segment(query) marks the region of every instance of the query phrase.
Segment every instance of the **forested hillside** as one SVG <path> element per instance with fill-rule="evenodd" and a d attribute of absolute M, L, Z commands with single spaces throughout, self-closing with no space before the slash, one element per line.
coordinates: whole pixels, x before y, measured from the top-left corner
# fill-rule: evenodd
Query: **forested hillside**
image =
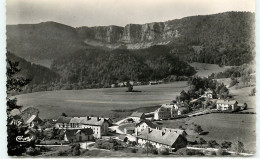
<path fill-rule="evenodd" d="M 83 85 L 98 84 L 99 82 L 102 86 L 106 87 L 113 83 L 117 81 L 124 81 L 128 80 L 141 81 L 157 80 L 165 78 L 171 75 L 184 76 L 190 76 L 196 73 L 195 72 L 194 68 L 189 65 L 185 62 L 179 60 L 170 55 L 167 51 L 170 48 L 163 46 L 154 46 L 147 49 L 138 50 L 134 50 L 118 49 L 109 51 L 107 50 L 99 50 L 95 49 L 91 50 L 81 50 L 67 56 L 65 56 L 54 61 L 51 69 L 54 71 L 59 73 L 62 77 L 62 81 L 70 83 L 80 83 Z"/>
<path fill-rule="evenodd" d="M 19 76 L 26 78 L 24 79 L 29 79 L 31 80 L 29 84 L 27 85 L 23 91 L 24 92 L 31 92 L 47 90 L 51 87 L 54 87 L 56 83 L 58 83 L 60 79 L 60 75 L 53 71 L 48 68 L 44 67 L 39 65 L 33 64 L 21 58 L 16 56 L 13 54 L 9 52 L 7 52 L 7 60 L 9 60 L 13 62 L 19 62 L 19 66 L 18 66 L 21 70 L 20 72 L 15 75 L 19 77 L 21 77 Z M 16 93 L 18 92 L 13 92 Z"/>

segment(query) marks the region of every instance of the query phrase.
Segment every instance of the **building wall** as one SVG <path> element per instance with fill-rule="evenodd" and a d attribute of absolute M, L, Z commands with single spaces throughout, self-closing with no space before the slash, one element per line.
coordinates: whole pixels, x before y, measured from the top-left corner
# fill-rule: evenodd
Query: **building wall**
<path fill-rule="evenodd" d="M 159 143 L 157 143 L 152 141 L 148 141 L 145 139 L 138 138 L 137 143 L 141 145 L 145 145 L 146 141 L 147 142 L 153 145 L 157 148 L 159 148 L 163 146 L 167 148 L 172 148 L 168 145 L 166 145 Z"/>
<path fill-rule="evenodd" d="M 94 134 L 92 135 L 96 138 L 101 138 L 102 135 L 101 130 L 101 126 L 89 125 L 82 125 L 82 128 L 91 128 L 92 129 Z"/>
<path fill-rule="evenodd" d="M 108 122 L 104 122 L 101 126 L 91 125 L 85 125 L 77 123 L 56 123 L 55 126 L 56 128 L 63 129 L 79 129 L 90 128 L 92 129 L 94 133 L 94 137 L 97 138 L 101 138 L 102 135 L 107 135 L 108 131 L 108 126 L 109 126 Z"/>
<path fill-rule="evenodd" d="M 144 121 L 143 123 L 135 127 L 135 130 L 136 136 L 142 131 L 148 127 L 148 126 Z"/>

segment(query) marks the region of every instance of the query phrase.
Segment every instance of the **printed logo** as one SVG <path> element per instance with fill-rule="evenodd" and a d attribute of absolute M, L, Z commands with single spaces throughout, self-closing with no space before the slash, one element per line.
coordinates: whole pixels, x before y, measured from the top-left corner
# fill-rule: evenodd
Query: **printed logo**
<path fill-rule="evenodd" d="M 29 137 L 17 136 L 16 139 L 17 142 L 30 142 L 31 141 L 33 137 Z"/>

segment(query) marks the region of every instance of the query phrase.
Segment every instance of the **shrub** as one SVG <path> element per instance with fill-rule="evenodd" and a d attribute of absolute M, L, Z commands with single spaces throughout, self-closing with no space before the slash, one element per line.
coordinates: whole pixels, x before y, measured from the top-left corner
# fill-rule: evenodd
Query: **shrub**
<path fill-rule="evenodd" d="M 73 144 L 71 148 L 71 155 L 74 156 L 79 156 L 80 154 L 80 144 Z"/>
<path fill-rule="evenodd" d="M 214 140 L 210 140 L 209 142 L 208 140 L 208 146 L 212 148 L 214 148 L 220 145 Z"/>
<path fill-rule="evenodd" d="M 160 149 L 159 147 L 159 154 L 164 155 L 169 155 L 169 149 L 165 147 L 161 147 Z"/>
<path fill-rule="evenodd" d="M 26 154 L 30 155 L 31 156 L 35 156 L 40 154 L 40 150 L 37 148 L 30 147 L 26 149 Z"/>

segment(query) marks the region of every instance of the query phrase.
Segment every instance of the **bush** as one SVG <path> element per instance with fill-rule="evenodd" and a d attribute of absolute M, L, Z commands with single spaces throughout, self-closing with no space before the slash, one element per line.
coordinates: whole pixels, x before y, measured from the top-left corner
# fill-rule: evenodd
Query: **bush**
<path fill-rule="evenodd" d="M 26 149 L 26 154 L 30 155 L 31 156 L 35 156 L 40 154 L 40 150 L 37 148 L 30 147 Z"/>
<path fill-rule="evenodd" d="M 165 147 L 161 147 L 160 149 L 159 147 L 159 154 L 164 155 L 169 155 L 169 149 Z"/>
<path fill-rule="evenodd" d="M 215 140 L 211 140 L 209 141 L 208 142 L 208 146 L 212 148 L 218 147 L 219 145 Z"/>
<path fill-rule="evenodd" d="M 73 144 L 71 148 L 71 155 L 74 156 L 79 156 L 80 154 L 80 144 Z"/>
<path fill-rule="evenodd" d="M 216 152 L 215 151 L 211 151 L 210 150 L 209 155 L 214 156 L 216 155 Z"/>
<path fill-rule="evenodd" d="M 193 156 L 191 155 L 195 155 L 204 156 L 204 153 L 198 150 L 192 150 L 194 149 L 189 150 L 191 149 L 186 149 L 186 155 Z"/>

